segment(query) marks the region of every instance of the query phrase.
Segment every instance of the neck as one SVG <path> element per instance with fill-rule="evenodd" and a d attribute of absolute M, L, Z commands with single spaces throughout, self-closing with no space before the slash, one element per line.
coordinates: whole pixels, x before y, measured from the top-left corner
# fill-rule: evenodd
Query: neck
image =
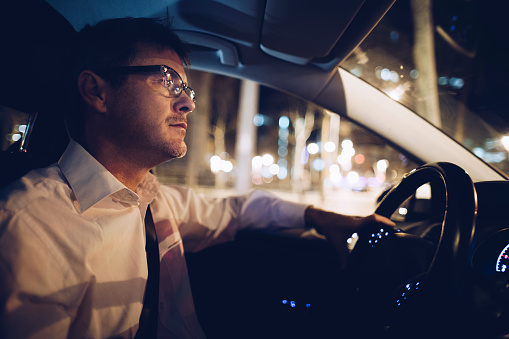
<path fill-rule="evenodd" d="M 128 188 L 134 192 L 136 192 L 139 185 L 145 176 L 150 170 L 150 168 L 144 168 L 136 167 L 131 164 L 123 164 L 119 162 L 112 162 L 102 161 L 98 159 L 105 168 L 111 173 L 123 184 Z"/>
<path fill-rule="evenodd" d="M 108 142 L 103 142 L 95 143 L 87 142 L 82 146 L 99 162 L 125 186 L 134 192 L 136 192 L 138 186 L 145 176 L 155 165 L 150 165 L 142 164 L 139 158 L 134 153 L 124 150 L 120 150 L 114 145 Z"/>

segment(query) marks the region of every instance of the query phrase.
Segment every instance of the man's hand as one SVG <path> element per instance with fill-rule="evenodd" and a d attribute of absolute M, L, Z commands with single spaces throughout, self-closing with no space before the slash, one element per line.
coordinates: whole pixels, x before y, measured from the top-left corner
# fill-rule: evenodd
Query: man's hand
<path fill-rule="evenodd" d="M 306 226 L 314 228 L 320 233 L 324 235 L 328 241 L 332 243 L 338 253 L 341 262 L 342 268 L 346 267 L 348 254 L 348 250 L 347 239 L 354 233 L 368 226 L 373 225 L 387 226 L 394 227 L 396 224 L 389 219 L 378 214 L 374 214 L 364 217 L 351 216 L 343 215 L 332 212 L 322 210 L 309 206 L 305 212 L 305 220 Z"/>

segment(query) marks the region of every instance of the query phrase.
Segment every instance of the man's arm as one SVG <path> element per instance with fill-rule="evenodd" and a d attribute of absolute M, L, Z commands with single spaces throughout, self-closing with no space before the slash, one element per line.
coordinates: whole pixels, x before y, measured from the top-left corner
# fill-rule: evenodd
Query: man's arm
<path fill-rule="evenodd" d="M 152 203 L 155 223 L 157 229 L 159 221 L 165 218 L 171 218 L 178 227 L 183 240 L 186 251 L 198 251 L 210 246 L 232 240 L 240 229 L 266 229 L 299 228 L 304 229 L 304 211 L 307 206 L 283 200 L 268 192 L 257 190 L 245 195 L 216 198 L 199 194 L 188 188 L 177 186 L 161 186 L 159 198 Z"/>
<path fill-rule="evenodd" d="M 164 214 L 164 209 L 169 207 L 169 216 L 174 218 L 180 230 L 187 251 L 198 251 L 211 245 L 221 243 L 234 238 L 236 232 L 241 229 L 264 229 L 315 228 L 334 244 L 341 256 L 346 261 L 346 241 L 356 230 L 373 223 L 381 223 L 393 226 L 391 221 L 378 215 L 373 215 L 366 217 L 352 217 L 322 210 L 306 205 L 294 203 L 280 199 L 274 195 L 264 191 L 255 191 L 243 196 L 232 196 L 225 198 L 212 198 L 198 194 L 190 189 L 177 186 L 163 186 L 161 190 L 162 198 L 167 204 L 158 203 L 154 204 L 157 218 L 162 218 Z"/>

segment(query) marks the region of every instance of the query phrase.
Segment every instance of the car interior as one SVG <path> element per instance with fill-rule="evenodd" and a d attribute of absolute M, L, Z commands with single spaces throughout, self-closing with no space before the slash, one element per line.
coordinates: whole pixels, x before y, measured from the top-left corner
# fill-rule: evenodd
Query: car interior
<path fill-rule="evenodd" d="M 77 31 L 86 24 L 109 18 L 130 16 L 171 17 L 180 37 L 192 45 L 190 78 L 204 83 L 212 81 L 200 72 L 213 73 L 224 86 L 245 80 L 259 83 L 265 95 L 275 90 L 299 99 L 279 99 L 300 107 L 308 102 L 342 119 L 356 123 L 395 150 L 395 157 L 404 157 L 405 165 L 388 185 L 377 187 L 377 204 L 369 205 L 372 211 L 391 218 L 398 225 L 393 229 L 365 229 L 353 238 L 348 266 L 342 270 L 334 248 L 316 232 L 290 230 L 282 232 L 240 230 L 234 241 L 186 255 L 197 315 L 208 338 L 507 338 L 509 334 L 509 231 L 506 215 L 509 189 L 508 174 L 456 141 L 415 114 L 403 115 L 409 108 L 393 101 L 382 107 L 369 101 L 386 95 L 375 89 L 365 89 L 365 85 L 345 69 L 353 56 L 359 57 L 358 48 L 392 7 L 409 6 L 410 0 L 358 0 L 354 1 L 254 0 L 242 1 L 160 0 L 121 2 L 48 0 L 4 1 L 0 6 L 0 29 L 2 48 L 0 55 L 0 128 L 3 136 L 12 136 L 14 126 L 25 126 L 17 140 L 2 141 L 0 188 L 35 168 L 46 166 L 58 160 L 69 140 L 63 116 L 67 105 L 66 70 L 70 46 Z M 189 183 L 183 179 L 190 164 L 175 161 L 154 170 L 163 174 L 173 165 L 177 174 L 164 180 L 171 184 Z M 216 179 L 217 175 L 192 172 L 198 185 Z M 505 115 L 498 120 L 487 112 L 484 117 L 497 121 L 501 134 L 507 133 Z M 219 94 L 228 98 L 241 90 L 224 87 Z M 470 1 L 450 1 L 466 9 Z M 462 53 L 468 55 L 474 48 L 464 44 Z M 508 54 L 506 44 L 494 60 Z M 235 124 L 240 118 L 229 115 L 225 119 Z M 364 103 L 376 111 L 363 112 Z M 285 187 L 290 191 L 294 182 L 288 180 Z M 353 107 L 352 98 L 358 99 L 360 105 Z M 308 140 L 316 136 L 317 131 L 310 131 Z M 436 16 L 449 10 L 444 6 Z M 227 188 L 235 178 L 224 183 Z M 395 132 L 396 127 L 407 132 Z"/>

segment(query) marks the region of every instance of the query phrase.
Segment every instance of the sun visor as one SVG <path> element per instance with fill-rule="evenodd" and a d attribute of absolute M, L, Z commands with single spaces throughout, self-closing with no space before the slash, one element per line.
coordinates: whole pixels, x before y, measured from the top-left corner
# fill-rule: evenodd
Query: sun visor
<path fill-rule="evenodd" d="M 330 70 L 336 66 L 350 54 L 364 39 L 375 26 L 396 0 L 363 0 L 341 1 L 319 0 L 312 1 L 268 0 L 261 32 L 260 48 L 266 53 L 274 57 L 297 64 L 302 65 L 311 63 L 324 69 Z M 323 13 L 329 13 L 325 17 Z"/>
<path fill-rule="evenodd" d="M 262 29 L 260 46 L 266 53 L 278 58 L 298 64 L 307 64 L 313 59 L 328 56 L 363 4 L 365 0 L 349 1 L 335 1 L 325 0 L 305 1 L 283 0 L 268 0 L 266 6 L 264 20 Z M 325 17 L 323 13 L 329 13 Z"/>

